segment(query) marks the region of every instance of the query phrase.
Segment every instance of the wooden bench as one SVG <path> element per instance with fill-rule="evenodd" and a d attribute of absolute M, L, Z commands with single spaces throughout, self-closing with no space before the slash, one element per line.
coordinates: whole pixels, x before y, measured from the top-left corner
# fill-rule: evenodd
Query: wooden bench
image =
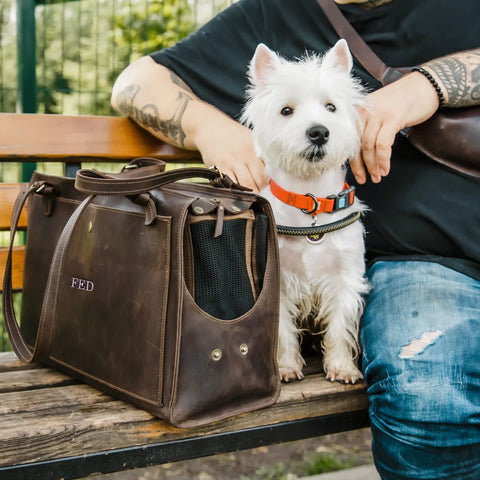
<path fill-rule="evenodd" d="M 0 476 L 1 480 L 18 479 L 67 479 L 154 465 L 311 437 L 368 426 L 367 401 L 364 384 L 344 385 L 327 381 L 321 370 L 319 358 L 310 358 L 304 381 L 283 385 L 279 400 L 271 407 L 235 417 L 206 426 L 189 429 L 177 429 L 141 410 L 107 395 L 44 366 L 21 364 L 12 352 L 0 353 Z M 76 117 L 16 114 L 0 114 L 0 162 L 63 162 L 69 165 L 81 162 L 127 162 L 134 157 L 145 156 L 161 158 L 168 162 L 200 162 L 197 153 L 176 149 L 152 138 L 127 119 L 110 117 Z M 0 229 L 8 230 L 10 210 L 20 185 L 0 184 Z M 16 273 L 14 283 L 15 289 L 22 290 L 23 247 L 18 247 L 14 261 Z M 0 276 L 3 281 L 5 247 L 0 247 Z M 21 224 L 26 228 L 26 217 Z"/>

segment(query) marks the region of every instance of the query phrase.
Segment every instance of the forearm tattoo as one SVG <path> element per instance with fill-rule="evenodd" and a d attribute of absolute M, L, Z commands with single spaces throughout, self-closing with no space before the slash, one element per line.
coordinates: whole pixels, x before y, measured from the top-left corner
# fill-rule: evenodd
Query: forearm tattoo
<path fill-rule="evenodd" d="M 171 118 L 167 120 L 160 119 L 158 108 L 153 104 L 147 104 L 140 108 L 135 103 L 135 99 L 140 89 L 140 85 L 129 85 L 119 94 L 118 101 L 118 107 L 120 112 L 132 119 L 139 124 L 144 127 L 160 133 L 180 147 L 185 148 L 185 133 L 182 128 L 181 121 L 188 103 L 193 98 L 182 91 L 178 93 L 176 110 Z M 188 88 L 185 83 L 182 88 Z"/>
<path fill-rule="evenodd" d="M 462 107 L 476 105 L 480 104 L 480 50 L 473 50 L 455 55 L 449 56 L 434 60 L 425 64 L 430 71 L 435 74 L 441 84 L 443 90 L 447 95 L 447 101 L 446 105 L 450 107 Z"/>

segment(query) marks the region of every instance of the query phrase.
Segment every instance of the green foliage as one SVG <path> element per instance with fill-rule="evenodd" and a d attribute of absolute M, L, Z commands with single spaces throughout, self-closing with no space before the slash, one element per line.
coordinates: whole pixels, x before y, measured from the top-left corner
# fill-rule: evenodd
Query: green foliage
<path fill-rule="evenodd" d="M 113 113 L 108 102 L 113 81 L 125 66 L 141 56 L 173 44 L 193 30 L 190 9 L 186 1 L 170 0 L 78 0 L 80 1 L 48 2 L 36 8 L 38 109 L 40 113 L 56 113 L 108 115 Z"/>
<path fill-rule="evenodd" d="M 16 43 L 14 15 L 15 11 L 15 0 L 0 0 L 0 111 L 7 112 L 15 112 L 17 75 L 16 62 Z"/>
<path fill-rule="evenodd" d="M 0 312 L 0 352 L 11 351 L 12 349 L 5 326 L 2 312 Z M 21 300 L 22 293 L 13 293 L 13 301 L 15 310 L 18 318 L 20 316 Z"/>
<path fill-rule="evenodd" d="M 141 56 L 173 45 L 186 36 L 193 30 L 192 11 L 188 3 L 174 0 L 167 1 L 154 1 L 145 5 L 140 2 L 130 5 L 124 5 L 120 12 L 115 16 L 115 40 L 118 46 L 126 51 L 133 59 Z"/>
<path fill-rule="evenodd" d="M 87 114 L 110 115 L 114 113 L 110 106 L 110 94 L 113 83 L 120 72 L 131 62 L 142 56 L 174 44 L 228 5 L 233 0 L 43 0 L 35 7 L 37 96 L 39 113 Z M 0 0 L 0 111 L 15 111 L 17 77 L 15 0 Z"/>
<path fill-rule="evenodd" d="M 320 453 L 322 454 L 316 454 L 311 457 L 305 469 L 306 475 L 315 475 L 333 471 L 335 471 L 354 467 L 354 463 L 348 460 L 341 460 L 338 456 L 330 454 Z"/>
<path fill-rule="evenodd" d="M 255 473 L 253 478 L 256 480 L 289 480 L 292 478 L 297 478 L 296 475 L 289 473 L 287 466 L 283 462 L 279 462 L 272 467 L 270 466 L 263 466 L 257 469 Z M 251 477 L 246 477 L 242 475 L 239 480 L 251 480 Z"/>

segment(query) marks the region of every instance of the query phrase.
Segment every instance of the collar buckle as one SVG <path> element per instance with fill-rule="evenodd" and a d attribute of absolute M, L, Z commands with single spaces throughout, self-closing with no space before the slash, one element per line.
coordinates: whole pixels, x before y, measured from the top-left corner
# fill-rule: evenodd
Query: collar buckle
<path fill-rule="evenodd" d="M 326 198 L 333 201 L 332 213 L 347 208 L 353 204 L 354 202 L 355 186 L 350 187 L 343 190 L 339 193 L 335 195 L 330 195 Z"/>

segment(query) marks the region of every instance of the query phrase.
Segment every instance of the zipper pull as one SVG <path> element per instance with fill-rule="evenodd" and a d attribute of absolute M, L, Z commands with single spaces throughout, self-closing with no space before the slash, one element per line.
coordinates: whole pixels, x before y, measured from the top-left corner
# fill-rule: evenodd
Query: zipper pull
<path fill-rule="evenodd" d="M 222 235 L 225 209 L 220 199 L 214 199 L 214 201 L 218 204 L 217 211 L 217 217 L 216 221 L 214 234 L 214 238 L 216 238 Z"/>

